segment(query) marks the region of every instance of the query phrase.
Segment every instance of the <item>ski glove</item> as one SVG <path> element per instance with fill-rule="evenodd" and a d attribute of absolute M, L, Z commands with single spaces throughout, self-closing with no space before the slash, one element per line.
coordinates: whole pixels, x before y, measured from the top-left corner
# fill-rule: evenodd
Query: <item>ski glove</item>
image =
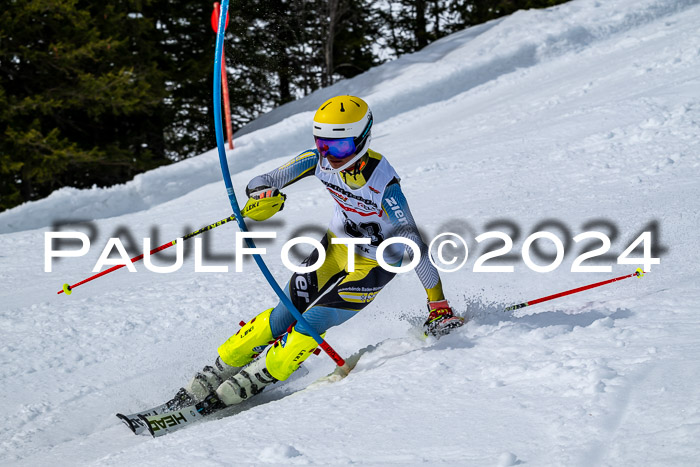
<path fill-rule="evenodd" d="M 447 301 L 447 300 L 428 302 L 429 317 L 424 324 L 425 333 L 426 337 L 430 335 L 437 337 L 448 334 L 452 329 L 460 327 L 464 324 L 464 318 L 455 316 Z"/>
<path fill-rule="evenodd" d="M 251 189 L 246 189 L 249 199 L 243 209 L 242 212 L 244 216 L 257 221 L 264 221 L 283 209 L 284 203 L 286 199 L 286 195 L 282 194 L 277 188 L 266 186 L 262 186 Z"/>

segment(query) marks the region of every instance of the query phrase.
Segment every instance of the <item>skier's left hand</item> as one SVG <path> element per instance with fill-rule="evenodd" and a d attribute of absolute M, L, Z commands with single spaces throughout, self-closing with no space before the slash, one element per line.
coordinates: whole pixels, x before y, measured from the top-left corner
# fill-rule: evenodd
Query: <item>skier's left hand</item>
<path fill-rule="evenodd" d="M 286 195 L 282 194 L 277 188 L 271 187 L 258 187 L 249 193 L 249 199 L 243 209 L 242 212 L 244 216 L 257 221 L 264 221 L 283 209 L 284 203 L 286 199 Z"/>
<path fill-rule="evenodd" d="M 425 332 L 426 336 L 431 335 L 437 337 L 448 334 L 453 328 L 461 327 L 464 323 L 464 317 L 455 316 L 446 299 L 440 301 L 428 302 L 429 317 L 424 324 Z"/>

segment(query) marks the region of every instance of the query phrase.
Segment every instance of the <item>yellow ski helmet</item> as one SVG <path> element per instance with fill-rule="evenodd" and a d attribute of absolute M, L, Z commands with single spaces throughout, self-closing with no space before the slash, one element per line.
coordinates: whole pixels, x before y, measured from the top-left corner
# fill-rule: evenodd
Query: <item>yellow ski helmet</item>
<path fill-rule="evenodd" d="M 371 138 L 371 129 L 373 122 L 372 113 L 367 103 L 358 97 L 347 95 L 332 97 L 322 104 L 314 115 L 313 126 L 313 132 L 317 148 L 321 156 L 319 167 L 322 171 L 330 173 L 337 173 L 350 167 L 368 151 Z M 334 170 L 324 158 L 329 155 L 337 159 L 348 159 L 341 167 Z"/>

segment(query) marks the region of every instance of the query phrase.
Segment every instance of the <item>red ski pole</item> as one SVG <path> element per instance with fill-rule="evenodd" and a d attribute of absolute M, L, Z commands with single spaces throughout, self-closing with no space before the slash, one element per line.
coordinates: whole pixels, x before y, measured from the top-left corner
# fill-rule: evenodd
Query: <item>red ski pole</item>
<path fill-rule="evenodd" d="M 511 311 L 551 300 L 568 295 L 574 294 L 579 292 L 601 286 L 632 277 L 636 277 L 641 278 L 644 274 L 643 269 L 638 268 L 634 273 L 603 281 L 587 285 L 566 291 L 522 303 L 505 308 L 504 311 Z"/>
<path fill-rule="evenodd" d="M 72 292 L 72 289 L 83 284 L 119 269 L 125 267 L 125 264 L 119 264 L 72 285 L 65 283 L 62 289 L 56 293 L 58 294 L 64 293 L 69 296 Z M 183 237 L 183 241 L 231 221 L 235 220 L 235 216 L 232 215 L 227 218 L 188 234 Z M 176 240 L 173 240 L 153 249 L 149 252 L 149 256 L 153 254 L 168 248 L 176 244 Z M 130 259 L 131 262 L 134 263 L 143 259 L 144 254 L 142 254 Z"/>

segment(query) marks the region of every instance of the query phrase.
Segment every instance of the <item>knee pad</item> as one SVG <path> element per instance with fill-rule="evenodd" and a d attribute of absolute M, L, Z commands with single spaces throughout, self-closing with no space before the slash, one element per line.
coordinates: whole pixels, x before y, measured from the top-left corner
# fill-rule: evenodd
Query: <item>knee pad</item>
<path fill-rule="evenodd" d="M 273 377 L 278 380 L 286 380 L 300 365 L 304 360 L 310 356 L 318 345 L 312 337 L 300 333 L 293 328 L 292 330 L 268 350 L 265 358 L 266 368 Z"/>
<path fill-rule="evenodd" d="M 264 350 L 268 345 L 274 341 L 270 326 L 270 315 L 273 309 L 271 308 L 261 313 L 252 319 L 247 323 L 233 336 L 218 348 L 218 352 L 222 361 L 230 366 L 237 367 L 241 367 L 249 363 L 256 356 Z"/>

